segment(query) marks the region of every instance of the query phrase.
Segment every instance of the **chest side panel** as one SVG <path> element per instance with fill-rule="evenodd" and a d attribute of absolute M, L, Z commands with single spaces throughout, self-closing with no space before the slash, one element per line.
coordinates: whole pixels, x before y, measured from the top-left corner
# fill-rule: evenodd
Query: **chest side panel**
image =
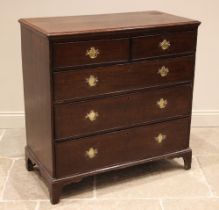
<path fill-rule="evenodd" d="M 28 147 L 47 171 L 52 175 L 54 171 L 53 168 L 53 158 L 52 135 L 51 106 L 51 92 L 50 80 L 49 41 L 46 39 L 38 36 L 24 27 L 21 27 L 22 56 L 23 73 L 24 83 L 25 111 L 26 125 L 26 129 L 27 145 Z"/>

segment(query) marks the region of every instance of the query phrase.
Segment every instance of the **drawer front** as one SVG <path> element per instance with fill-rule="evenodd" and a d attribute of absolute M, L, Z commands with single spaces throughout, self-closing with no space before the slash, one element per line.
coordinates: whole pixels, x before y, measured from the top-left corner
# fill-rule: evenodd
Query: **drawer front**
<path fill-rule="evenodd" d="M 54 96 L 56 101 L 89 97 L 117 92 L 126 91 L 152 86 L 156 86 L 165 84 L 176 83 L 186 81 L 190 81 L 193 79 L 194 67 L 194 56 L 186 56 L 182 57 L 167 59 L 161 59 L 157 60 L 133 63 L 133 64 L 118 65 L 75 71 L 58 72 L 54 73 Z"/>
<path fill-rule="evenodd" d="M 175 120 L 162 123 L 159 123 L 147 126 L 143 126 L 111 133 L 89 137 L 79 140 L 75 140 L 57 143 L 55 147 L 56 153 L 56 168 L 57 176 L 60 177 L 76 174 L 109 167 L 118 164 L 122 164 L 131 161 L 139 160 L 158 156 L 173 152 L 179 151 L 189 147 L 189 136 L 190 118 L 182 118 L 184 119 Z"/>
<path fill-rule="evenodd" d="M 113 62 L 123 61 L 127 61 L 129 57 L 129 39 L 116 39 L 114 40 L 107 40 L 85 41 L 79 42 L 57 43 L 54 44 L 54 68 L 60 68 L 90 64 L 102 63 Z"/>
<path fill-rule="evenodd" d="M 133 38 L 133 42 L 132 57 L 134 59 L 149 58 L 147 57 L 160 56 L 173 54 L 184 53 L 195 52 L 196 46 L 196 32 L 182 32 L 180 33 L 172 33 L 157 35 Z"/>
<path fill-rule="evenodd" d="M 186 115 L 190 114 L 191 105 L 192 87 L 189 85 L 184 85 L 175 87 L 144 91 L 107 98 L 103 98 L 90 101 L 84 101 L 73 103 L 55 105 L 55 135 L 56 139 L 59 139 L 71 137 L 79 137 L 89 135 L 101 131 L 124 128 L 129 126 L 151 121 L 160 120 L 170 117 Z"/>

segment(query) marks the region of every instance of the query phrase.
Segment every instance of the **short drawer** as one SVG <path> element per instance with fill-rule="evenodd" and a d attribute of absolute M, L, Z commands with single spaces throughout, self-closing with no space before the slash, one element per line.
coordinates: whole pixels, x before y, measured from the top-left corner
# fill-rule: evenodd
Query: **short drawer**
<path fill-rule="evenodd" d="M 97 99 L 93 100 L 76 102 L 75 103 L 59 104 L 55 105 L 55 135 L 56 139 L 80 137 L 103 131 L 115 129 L 119 129 L 146 122 L 161 120 L 171 117 L 177 116 L 181 116 L 190 114 L 191 105 L 192 87 L 189 85 L 183 85 L 174 87 L 143 91 L 139 91 L 135 93 L 125 94 L 121 96 L 117 96 Z"/>
<path fill-rule="evenodd" d="M 184 53 L 195 52 L 196 46 L 196 32 L 194 32 L 188 31 L 190 32 L 170 33 L 162 34 L 149 36 L 139 37 L 133 38 L 132 45 L 132 57 L 135 61 L 135 59 L 147 58 L 157 56 L 169 55 L 174 54 Z"/>
<path fill-rule="evenodd" d="M 73 42 L 59 43 L 55 43 L 53 47 L 54 53 L 53 63 L 55 68 L 60 68 L 78 66 L 82 65 L 91 64 L 103 63 L 112 62 L 127 61 L 129 57 L 129 39 L 113 39 L 111 40 L 99 40 L 89 41 Z"/>
<path fill-rule="evenodd" d="M 173 83 L 178 83 L 192 80 L 194 72 L 194 56 L 185 56 L 181 57 L 166 59 L 162 59 L 150 61 L 138 62 L 130 64 L 123 64 L 104 67 L 86 69 L 84 70 L 76 70 L 61 72 L 56 72 L 53 77 L 54 81 L 54 95 L 55 101 L 69 100 L 89 97 L 132 90 L 139 89 L 152 86 L 156 86 Z"/>
<path fill-rule="evenodd" d="M 175 120 L 162 123 L 159 123 L 147 126 L 143 126 L 111 133 L 89 137 L 83 139 L 57 143 L 55 147 L 56 157 L 56 173 L 58 177 L 62 177 L 75 174 L 78 174 L 105 168 L 115 165 L 125 164 L 125 163 L 163 155 L 169 153 L 179 151 L 189 147 L 189 136 L 190 118 L 182 118 L 184 119 Z"/>

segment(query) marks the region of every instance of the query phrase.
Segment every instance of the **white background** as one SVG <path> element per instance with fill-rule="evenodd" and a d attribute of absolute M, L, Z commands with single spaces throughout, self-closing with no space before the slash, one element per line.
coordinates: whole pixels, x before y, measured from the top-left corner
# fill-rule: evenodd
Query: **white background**
<path fill-rule="evenodd" d="M 60 0 L 21 0 L 17 1 L 7 0 L 0 0 L 0 91 L 0 127 L 20 127 L 24 126 L 24 107 L 23 96 L 22 73 L 19 23 L 16 21 L 20 18 L 46 16 L 59 16 L 74 15 L 93 14 L 151 10 L 159 10 L 177 15 L 200 20 L 202 23 L 199 29 L 197 50 L 196 69 L 196 76 L 195 81 L 193 111 L 194 115 L 193 120 L 193 125 L 200 126 L 219 125 L 219 33 L 219 0 L 194 0 L 190 1 L 176 0 L 123 0 L 94 0 L 90 1 L 80 0 Z"/>

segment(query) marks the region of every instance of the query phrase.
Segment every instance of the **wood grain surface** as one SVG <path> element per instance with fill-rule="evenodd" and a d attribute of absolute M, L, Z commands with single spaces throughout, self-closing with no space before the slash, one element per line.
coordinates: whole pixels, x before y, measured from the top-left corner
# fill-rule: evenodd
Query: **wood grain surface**
<path fill-rule="evenodd" d="M 155 28 L 173 26 L 194 25 L 198 25 L 201 23 L 198 21 L 189 19 L 157 11 L 145 11 L 141 12 L 118 13 L 110 14 L 91 15 L 77 16 L 56 17 L 38 18 L 31 18 L 19 19 L 20 23 L 32 29 L 41 33 L 46 36 L 58 36 L 78 34 L 93 33 L 115 31 L 113 32 L 134 29 L 148 29 Z"/>
<path fill-rule="evenodd" d="M 192 89 L 191 85 L 184 85 L 175 87 L 152 90 L 140 91 L 135 93 L 125 94 L 120 96 L 110 97 L 86 101 L 77 102 L 75 103 L 59 104 L 55 105 L 55 135 L 56 139 L 75 138 L 90 135 L 102 131 L 116 130 L 146 122 L 163 120 L 167 118 L 186 115 L 189 115 L 191 110 L 191 105 Z M 92 122 L 85 116 L 92 111 L 99 113 L 96 120 Z M 162 99 L 169 101 L 166 107 L 161 110 L 157 104 L 157 102 Z"/>
<path fill-rule="evenodd" d="M 86 138 L 82 140 L 75 140 L 56 144 L 56 155 L 57 159 L 56 164 L 58 178 L 74 174 L 87 172 L 90 170 L 94 170 L 114 165 L 115 163 L 120 164 L 130 161 L 143 159 L 178 151 L 188 148 L 189 142 L 189 125 L 190 120 L 187 118 L 161 123 L 154 124 L 149 126 L 143 126 L 126 130 Z M 96 149 L 97 153 L 95 157 L 91 159 L 86 155 L 86 151 L 89 151 L 90 148 Z M 160 134 L 166 135 L 166 137 L 162 143 L 158 143 L 155 138 Z"/>
<path fill-rule="evenodd" d="M 84 98 L 95 97 L 103 95 L 109 95 L 118 93 L 122 94 L 126 91 L 131 91 L 148 87 L 160 86 L 167 85 L 171 85 L 183 82 L 188 82 L 193 80 L 194 68 L 194 55 L 190 56 L 186 56 L 173 58 L 158 59 L 150 61 L 145 61 L 128 64 L 114 65 L 102 67 L 74 70 L 59 72 L 54 73 L 53 77 L 54 79 L 54 97 L 55 101 L 61 102 L 75 100 L 80 100 Z M 95 86 L 89 86 L 87 80 L 91 76 L 95 77 L 98 80 Z M 167 68 L 169 72 L 166 76 L 162 77 L 159 73 L 159 71 L 163 66 Z"/>

